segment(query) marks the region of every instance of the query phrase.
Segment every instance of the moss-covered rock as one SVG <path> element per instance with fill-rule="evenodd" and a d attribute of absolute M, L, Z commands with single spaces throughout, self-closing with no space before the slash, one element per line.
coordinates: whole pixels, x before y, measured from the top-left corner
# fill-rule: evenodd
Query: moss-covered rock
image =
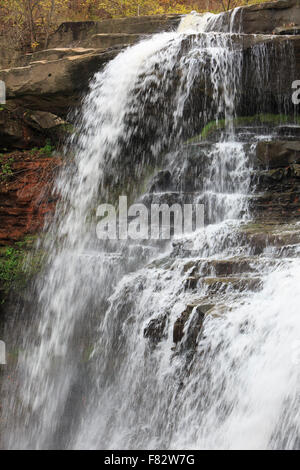
<path fill-rule="evenodd" d="M 235 128 L 238 128 L 248 126 L 266 126 L 267 128 L 276 126 L 283 125 L 293 124 L 300 125 L 300 117 L 291 116 L 280 114 L 275 114 L 263 113 L 261 114 L 256 114 L 252 116 L 242 116 L 234 118 L 230 124 Z M 211 121 L 204 126 L 200 134 L 197 135 L 187 141 L 188 144 L 196 143 L 207 139 L 212 137 L 216 132 L 221 131 L 225 129 L 228 122 L 224 119 L 217 120 Z"/>

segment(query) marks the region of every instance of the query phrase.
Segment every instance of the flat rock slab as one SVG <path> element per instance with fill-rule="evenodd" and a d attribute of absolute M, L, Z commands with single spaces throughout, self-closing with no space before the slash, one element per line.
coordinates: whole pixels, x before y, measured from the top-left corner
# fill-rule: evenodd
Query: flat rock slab
<path fill-rule="evenodd" d="M 258 163 L 263 167 L 273 169 L 287 166 L 291 164 L 296 164 L 300 162 L 300 141 L 273 141 L 269 142 L 258 142 L 256 148 L 256 155 Z"/>
<path fill-rule="evenodd" d="M 57 60 L 42 60 L 24 67 L 19 67 L 0 71 L 0 79 L 6 83 L 7 99 L 14 100 L 17 104 L 34 109 L 50 112 L 64 117 L 68 113 L 69 108 L 77 104 L 83 91 L 87 89 L 90 78 L 105 64 L 119 53 L 120 49 L 116 48 L 105 52 L 97 51 L 68 56 Z"/>
<path fill-rule="evenodd" d="M 75 22 L 68 22 L 62 23 L 56 32 L 50 37 L 49 47 L 59 47 L 68 45 L 79 44 L 95 34 L 126 34 L 137 35 L 152 34 L 163 31 L 176 30 L 183 15 L 174 15 L 163 15 L 147 16 L 120 18 L 111 19 L 99 21 Z"/>
<path fill-rule="evenodd" d="M 27 54 L 26 57 L 27 61 L 27 65 L 43 61 L 51 61 L 73 56 L 78 56 L 98 52 L 97 48 L 89 48 L 79 47 L 77 48 L 64 48 L 48 49 L 40 51 L 35 52 L 31 54 Z"/>
<path fill-rule="evenodd" d="M 83 47 L 89 47 L 107 49 L 111 47 L 122 45 L 131 45 L 137 42 L 147 36 L 143 34 L 123 34 L 117 33 L 119 34 L 97 34 L 93 35 L 81 43 Z"/>
<path fill-rule="evenodd" d="M 300 33 L 300 26 L 298 25 L 299 26 L 281 27 L 275 28 L 274 33 L 274 34 L 283 35 L 299 35 Z"/>

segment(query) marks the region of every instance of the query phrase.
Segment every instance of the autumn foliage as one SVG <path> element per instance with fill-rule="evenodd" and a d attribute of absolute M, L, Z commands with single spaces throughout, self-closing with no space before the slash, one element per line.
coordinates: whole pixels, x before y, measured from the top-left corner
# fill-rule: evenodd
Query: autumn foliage
<path fill-rule="evenodd" d="M 169 13 L 187 13 L 194 9 L 199 12 L 227 10 L 241 4 L 246 4 L 249 0 L 0 0 L 0 34 L 10 37 L 14 44 L 33 49 L 39 45 L 47 47 L 49 35 L 56 29 L 61 22 L 68 21 L 98 20 L 108 18 L 128 16 L 151 15 Z M 251 4 L 256 0 L 250 0 Z"/>

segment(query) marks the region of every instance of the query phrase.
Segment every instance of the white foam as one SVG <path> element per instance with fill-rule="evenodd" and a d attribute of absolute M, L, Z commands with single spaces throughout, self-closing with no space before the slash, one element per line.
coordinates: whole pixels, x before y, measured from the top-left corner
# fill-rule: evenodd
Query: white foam
<path fill-rule="evenodd" d="M 202 33 L 200 32 L 205 32 L 208 25 L 209 21 L 210 20 L 216 16 L 212 13 L 198 13 L 194 11 L 184 17 L 181 21 L 178 28 L 178 32 L 182 33 L 193 32 Z"/>

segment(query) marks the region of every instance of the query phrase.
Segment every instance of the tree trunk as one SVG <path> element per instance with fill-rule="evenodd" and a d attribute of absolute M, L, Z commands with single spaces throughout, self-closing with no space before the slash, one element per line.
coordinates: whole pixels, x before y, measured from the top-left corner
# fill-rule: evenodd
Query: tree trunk
<path fill-rule="evenodd" d="M 55 7 L 55 0 L 51 0 L 51 6 L 49 10 L 48 17 L 45 25 L 46 33 L 44 48 L 47 49 L 48 45 L 49 38 L 51 26 L 52 19 Z"/>
<path fill-rule="evenodd" d="M 25 18 L 27 21 L 30 34 L 31 47 L 36 40 L 35 32 L 35 28 L 33 14 L 34 5 L 32 0 L 25 0 L 24 2 L 25 14 Z"/>

